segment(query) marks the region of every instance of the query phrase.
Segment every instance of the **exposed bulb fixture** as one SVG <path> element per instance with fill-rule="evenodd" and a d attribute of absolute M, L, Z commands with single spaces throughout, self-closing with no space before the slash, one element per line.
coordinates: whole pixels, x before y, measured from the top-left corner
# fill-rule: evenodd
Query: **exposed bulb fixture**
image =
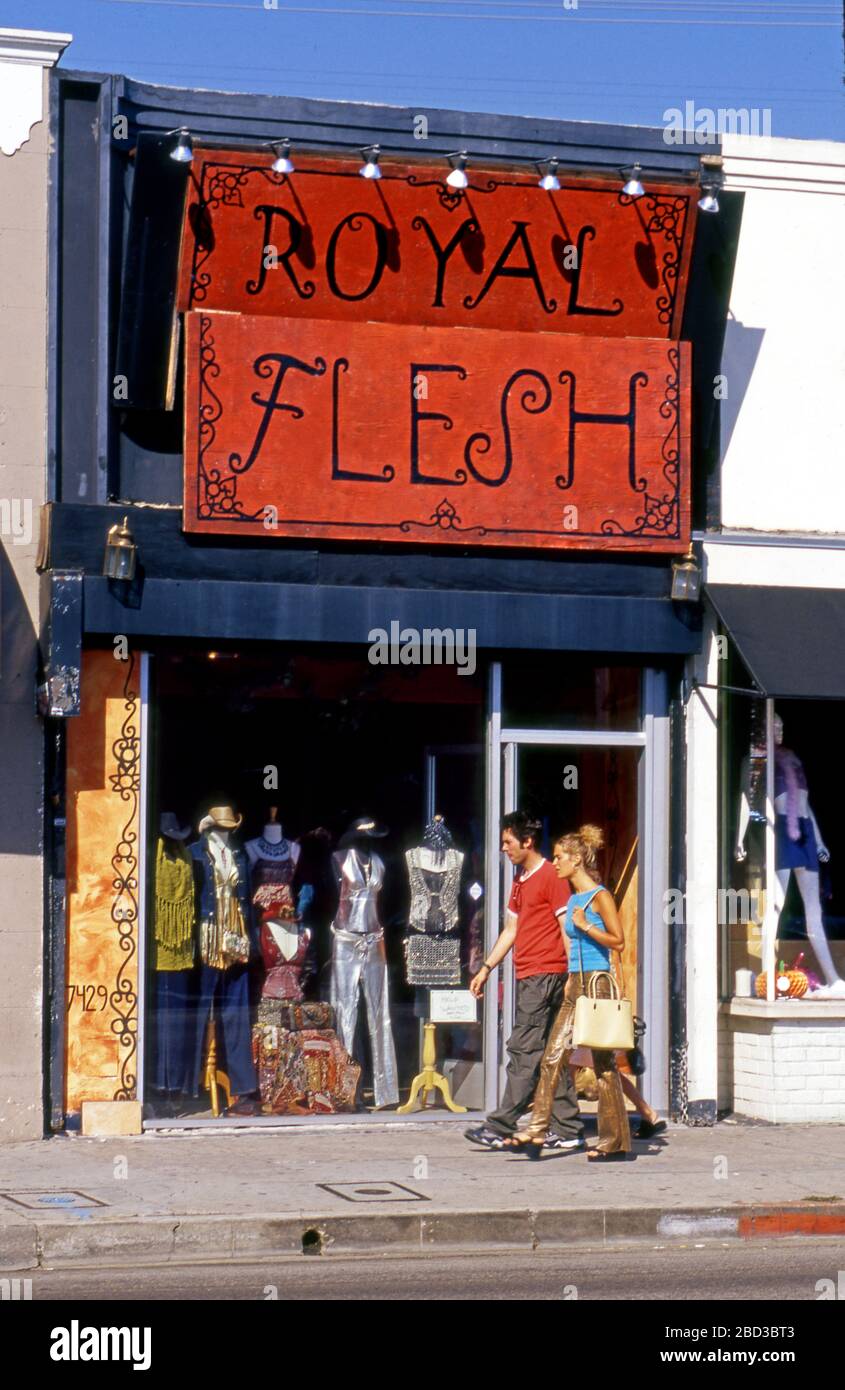
<path fill-rule="evenodd" d="M 633 166 L 623 167 L 620 171 L 623 176 L 627 175 L 627 179 L 623 187 L 622 192 L 629 197 L 635 199 L 643 196 L 645 191 L 639 177 L 642 171 L 642 166 L 638 163 L 634 163 Z"/>
<path fill-rule="evenodd" d="M 290 157 L 291 141 L 286 138 L 281 141 L 269 142 L 269 147 L 273 150 L 275 157 L 271 167 L 272 172 L 279 174 L 289 175 L 296 169 Z"/>
<path fill-rule="evenodd" d="M 450 162 L 457 161 L 457 165 L 453 165 L 452 169 L 445 181 L 448 186 L 457 190 L 465 190 L 469 184 L 469 180 L 465 171 L 468 160 L 468 154 L 465 150 L 448 155 L 447 158 Z"/>
<path fill-rule="evenodd" d="M 381 179 L 382 175 L 379 164 L 380 145 L 376 144 L 361 149 L 365 162 L 359 170 L 359 175 L 366 179 L 373 180 Z"/>
<path fill-rule="evenodd" d="M 719 213 L 719 204 L 717 194 L 716 185 L 712 184 L 704 184 L 702 187 L 702 195 L 698 203 L 698 208 L 703 213 Z"/>
<path fill-rule="evenodd" d="M 192 136 L 187 128 L 179 128 L 167 133 L 171 135 L 178 135 L 177 143 L 170 152 L 169 157 L 179 163 L 190 164 L 193 159 Z"/>
<path fill-rule="evenodd" d="M 537 164 L 538 171 L 546 170 L 539 181 L 539 187 L 545 191 L 559 191 L 561 186 L 556 172 L 559 166 L 560 160 L 552 158 Z"/>

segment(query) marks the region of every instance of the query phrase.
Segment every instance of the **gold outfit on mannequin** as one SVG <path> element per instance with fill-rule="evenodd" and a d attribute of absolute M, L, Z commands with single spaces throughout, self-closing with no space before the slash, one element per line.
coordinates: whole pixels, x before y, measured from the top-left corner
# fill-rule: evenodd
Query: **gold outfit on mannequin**
<path fill-rule="evenodd" d="M 245 962 L 249 956 L 249 940 L 242 910 L 237 897 L 237 890 L 240 876 L 232 851 L 226 846 L 209 838 L 209 847 L 213 871 L 215 914 L 213 918 L 204 919 L 201 924 L 201 958 L 204 964 L 223 970 L 233 964 Z"/>
<path fill-rule="evenodd" d="M 531 1123 L 523 1133 L 535 1140 L 543 1139 L 547 1132 L 561 1067 L 568 1066 L 573 1047 L 573 1028 L 576 1002 L 579 996 L 586 993 L 593 974 L 600 974 L 595 991 L 599 998 L 610 998 L 610 985 L 606 976 L 601 977 L 601 972 L 585 972 L 581 974 L 570 974 L 564 992 L 564 999 L 547 1041 L 534 1100 Z M 631 1151 L 630 1129 L 620 1079 L 616 1069 L 614 1053 L 593 1050 L 593 1056 L 598 1092 L 598 1150 L 607 1153 Z"/>

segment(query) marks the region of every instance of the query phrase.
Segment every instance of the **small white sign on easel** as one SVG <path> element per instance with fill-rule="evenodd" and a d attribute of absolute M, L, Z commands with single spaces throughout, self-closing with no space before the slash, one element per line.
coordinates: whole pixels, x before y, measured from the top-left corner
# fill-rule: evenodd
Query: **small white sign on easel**
<path fill-rule="evenodd" d="M 469 990 L 441 990 L 431 989 L 430 997 L 429 1021 L 435 1023 L 477 1023 L 477 1000 Z"/>

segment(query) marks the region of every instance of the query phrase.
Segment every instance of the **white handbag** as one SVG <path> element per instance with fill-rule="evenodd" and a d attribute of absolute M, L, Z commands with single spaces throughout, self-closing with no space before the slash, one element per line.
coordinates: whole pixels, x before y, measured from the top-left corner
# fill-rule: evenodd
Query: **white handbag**
<path fill-rule="evenodd" d="M 601 1051 L 631 1050 L 634 1046 L 634 1031 L 632 1002 L 622 996 L 613 974 L 609 971 L 600 971 L 592 974 L 586 993 L 579 996 L 576 1002 L 573 1029 L 573 1043 L 575 1047 L 584 1047 Z M 609 998 L 598 998 L 596 992 L 598 982 L 602 977 L 610 981 L 611 994 Z M 583 983 L 583 969 L 581 965 L 581 941 L 579 935 L 579 972 Z M 584 906 L 589 906 L 590 899 Z"/>
<path fill-rule="evenodd" d="M 573 1035 L 574 1045 L 601 1051 L 631 1050 L 634 1045 L 633 1011 L 631 1001 L 621 996 L 615 980 L 609 972 L 594 972 L 585 993 L 576 1000 Z M 597 981 L 604 977 L 610 981 L 611 998 L 597 998 L 596 993 Z"/>

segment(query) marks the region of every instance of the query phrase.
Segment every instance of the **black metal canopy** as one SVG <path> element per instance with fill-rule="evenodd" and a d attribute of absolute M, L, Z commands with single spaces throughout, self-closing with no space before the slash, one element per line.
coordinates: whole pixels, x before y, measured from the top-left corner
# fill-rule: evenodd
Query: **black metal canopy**
<path fill-rule="evenodd" d="M 708 584 L 705 590 L 755 682 L 765 696 L 795 699 L 845 699 L 845 590 L 768 586 Z"/>

